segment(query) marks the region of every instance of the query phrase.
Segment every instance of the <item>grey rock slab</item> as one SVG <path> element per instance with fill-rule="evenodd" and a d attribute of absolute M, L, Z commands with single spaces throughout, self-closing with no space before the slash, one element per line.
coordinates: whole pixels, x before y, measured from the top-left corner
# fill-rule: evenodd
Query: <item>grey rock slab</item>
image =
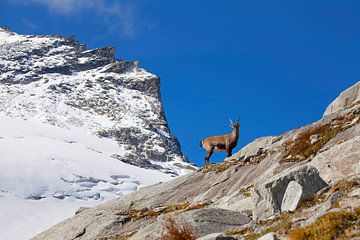
<path fill-rule="evenodd" d="M 143 239 L 150 240 L 156 240 L 163 235 L 164 231 L 164 229 L 162 223 L 158 221 L 155 222 L 147 225 L 146 225 L 139 229 L 136 234 L 134 234 L 131 238 L 130 236 L 130 240 L 145 240 Z"/>
<path fill-rule="evenodd" d="M 182 218 L 191 225 L 194 229 L 198 236 L 203 236 L 211 233 L 218 232 L 222 232 L 239 227 L 250 222 L 249 218 L 243 214 L 238 212 L 223 209 L 215 208 L 203 208 L 205 209 L 200 209 L 183 213 L 178 216 Z"/>
<path fill-rule="evenodd" d="M 277 142 L 283 138 L 280 136 L 268 136 L 270 137 L 265 137 L 259 138 L 245 146 L 239 151 L 229 158 L 232 159 L 243 159 L 244 161 L 248 161 L 251 157 L 258 156 L 256 155 L 260 154 Z"/>
<path fill-rule="evenodd" d="M 221 232 L 231 229 L 237 228 L 241 226 L 250 222 L 250 219 L 242 213 L 223 209 L 213 208 L 203 208 L 205 209 L 200 209 L 182 213 L 177 216 L 178 219 L 183 219 L 187 221 L 194 229 L 196 233 L 199 237 L 212 233 Z"/>
<path fill-rule="evenodd" d="M 295 181 L 290 181 L 286 189 L 282 202 L 281 207 L 281 211 L 283 212 L 290 211 L 294 211 L 297 207 L 301 199 L 303 192 L 302 186 Z"/>
<path fill-rule="evenodd" d="M 334 183 L 339 181 L 351 175 L 358 174 L 359 169 L 360 155 L 360 136 L 356 136 L 351 139 L 344 142 L 339 143 L 333 146 L 329 149 L 316 155 L 312 161 L 307 164 L 317 168 L 319 172 L 321 177 L 328 183 Z"/>
<path fill-rule="evenodd" d="M 231 197 L 226 196 L 222 198 L 218 201 L 213 204 L 213 206 L 219 208 L 224 209 L 241 212 L 246 211 L 252 210 L 252 202 L 251 197 L 243 198 L 245 197 L 241 196 L 237 195 L 238 196 L 229 196 Z"/>
<path fill-rule="evenodd" d="M 295 167 L 282 172 L 276 175 L 272 178 L 254 189 L 252 193 L 253 209 L 253 217 L 256 221 L 260 220 L 264 220 L 275 215 L 280 212 L 283 201 L 284 196 L 288 185 L 291 181 L 295 181 L 301 186 L 303 191 L 301 196 L 301 200 L 307 199 L 311 199 L 316 192 L 323 188 L 327 186 L 326 182 L 319 176 L 319 172 L 315 167 L 304 165 Z"/>
<path fill-rule="evenodd" d="M 150 224 L 140 229 L 135 235 L 130 238 L 132 240 L 139 240 L 146 239 L 153 240 L 157 239 L 166 231 L 163 226 L 163 223 L 167 221 L 167 218 L 171 217 L 176 223 L 181 224 L 186 223 L 193 230 L 196 236 L 200 237 L 214 233 L 224 232 L 224 231 L 232 229 L 237 228 L 250 222 L 250 219 L 246 216 L 238 212 L 215 208 L 204 208 L 181 213 L 176 215 L 174 214 L 168 214 L 159 216 L 156 222 Z M 218 239 L 231 239 L 229 238 L 215 238 Z"/>

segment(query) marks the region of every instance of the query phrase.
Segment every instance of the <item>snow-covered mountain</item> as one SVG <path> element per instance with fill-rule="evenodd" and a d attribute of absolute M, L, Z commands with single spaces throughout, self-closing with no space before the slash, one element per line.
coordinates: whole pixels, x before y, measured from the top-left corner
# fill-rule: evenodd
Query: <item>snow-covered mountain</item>
<path fill-rule="evenodd" d="M 26 239 L 74 213 L 79 206 L 92 206 L 102 200 L 136 191 L 139 187 L 166 180 L 195 170 L 182 154 L 179 143 L 169 130 L 161 102 L 159 78 L 139 67 L 139 62 L 115 60 L 114 49 L 110 47 L 88 50 L 72 38 L 64 38 L 56 36 L 19 35 L 8 30 L 0 28 L 0 215 L 0 239 Z"/>

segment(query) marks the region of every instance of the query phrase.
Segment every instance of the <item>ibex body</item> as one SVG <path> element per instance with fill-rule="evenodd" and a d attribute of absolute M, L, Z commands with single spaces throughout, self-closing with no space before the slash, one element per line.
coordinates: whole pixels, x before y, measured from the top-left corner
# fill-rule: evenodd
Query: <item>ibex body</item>
<path fill-rule="evenodd" d="M 233 130 L 232 133 L 224 135 L 218 136 L 214 136 L 206 138 L 204 140 L 200 142 L 200 146 L 202 146 L 207 152 L 205 159 L 205 164 L 208 164 L 211 156 L 213 152 L 219 152 L 226 151 L 226 156 L 229 157 L 232 155 L 232 150 L 236 147 L 239 136 L 239 116 L 235 124 L 230 120 L 230 125 Z"/>

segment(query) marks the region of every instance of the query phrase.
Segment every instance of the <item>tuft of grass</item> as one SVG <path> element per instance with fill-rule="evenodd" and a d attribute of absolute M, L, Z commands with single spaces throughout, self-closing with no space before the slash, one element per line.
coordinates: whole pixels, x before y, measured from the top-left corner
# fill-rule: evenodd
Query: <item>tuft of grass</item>
<path fill-rule="evenodd" d="M 316 154 L 331 138 L 333 138 L 340 128 L 334 128 L 329 124 L 323 124 L 310 126 L 306 130 L 299 134 L 295 140 L 290 140 L 284 143 L 285 151 L 286 153 L 282 162 L 291 162 L 302 161 L 308 159 L 312 155 Z M 311 143 L 310 136 L 319 134 L 320 138 L 314 143 Z"/>
<path fill-rule="evenodd" d="M 292 214 L 290 213 L 282 213 L 279 217 L 277 221 L 273 224 L 265 229 L 264 233 L 275 232 L 281 234 L 287 234 L 291 228 L 292 227 L 292 223 L 291 218 Z"/>
<path fill-rule="evenodd" d="M 121 235 L 115 236 L 106 236 L 99 239 L 101 240 L 127 240 L 131 237 L 137 233 L 137 231 L 133 231 L 133 232 Z"/>
<path fill-rule="evenodd" d="M 353 229 L 356 225 L 359 226 L 360 209 L 353 211 L 349 211 L 345 210 L 334 212 L 330 212 L 322 216 L 313 223 L 307 226 L 297 228 L 291 231 L 288 236 L 290 240 L 327 240 L 338 239 L 349 233 L 349 230 Z"/>
<path fill-rule="evenodd" d="M 172 217 L 167 217 L 164 221 L 163 225 L 165 229 L 165 233 L 158 239 L 161 240 L 194 240 L 197 238 L 196 235 L 191 227 L 188 223 L 183 220 L 179 220 L 177 223 Z"/>
<path fill-rule="evenodd" d="M 257 233 L 251 233 L 247 235 L 243 238 L 246 240 L 256 240 L 261 237 L 261 234 Z"/>
<path fill-rule="evenodd" d="M 155 208 L 151 209 L 144 209 L 140 210 L 136 209 L 131 209 L 124 213 L 122 214 L 126 214 L 131 220 L 139 220 L 145 218 L 151 218 L 156 217 L 163 214 L 178 211 L 188 211 L 196 209 L 204 208 L 207 204 L 199 204 L 191 205 L 187 202 L 183 202 L 185 203 L 181 203 L 169 205 L 157 210 Z"/>
<path fill-rule="evenodd" d="M 205 165 L 200 171 L 203 173 L 205 173 L 212 172 L 212 171 L 217 173 L 222 172 L 228 169 L 233 166 L 237 165 L 241 165 L 242 163 L 242 162 L 235 160 L 231 160 L 233 161 L 225 161 L 220 163 L 212 164 Z"/>
<path fill-rule="evenodd" d="M 303 200 L 300 204 L 297 209 L 297 211 L 301 211 L 303 209 L 312 207 L 318 204 L 323 203 L 326 199 L 326 195 L 323 195 L 317 194 L 311 199 L 307 200 Z"/>
<path fill-rule="evenodd" d="M 348 194 L 353 188 L 358 187 L 360 186 L 360 183 L 358 179 L 352 179 L 348 180 L 344 180 L 339 182 L 332 187 L 331 191 L 334 192 L 339 192 L 344 195 Z"/>
<path fill-rule="evenodd" d="M 295 213 L 281 213 L 280 215 L 272 219 L 266 220 L 264 221 L 260 221 L 259 224 L 264 230 L 258 233 L 261 235 L 263 235 L 270 232 L 275 232 L 279 234 L 287 234 L 291 228 L 292 227 L 292 223 L 291 218 L 294 214 Z"/>
<path fill-rule="evenodd" d="M 335 135 L 342 131 L 343 131 L 352 126 L 352 120 L 356 121 L 356 123 L 360 123 L 360 119 L 357 114 L 349 114 L 344 116 L 338 116 L 333 119 L 331 123 L 320 123 L 308 126 L 304 131 L 299 134 L 295 140 L 289 140 L 284 143 L 284 147 L 286 153 L 281 161 L 284 162 L 295 162 L 302 161 L 308 159 L 311 155 L 316 155 L 321 148 L 330 140 L 335 137 Z M 319 134 L 320 138 L 315 142 L 311 144 L 310 136 Z"/>
<path fill-rule="evenodd" d="M 245 187 L 240 189 L 239 191 L 242 195 L 246 197 L 250 197 L 251 195 L 251 189 L 253 189 L 254 185 L 249 185 L 251 186 Z"/>
<path fill-rule="evenodd" d="M 191 205 L 186 208 L 185 211 L 189 211 L 203 208 L 208 204 L 202 204 L 198 203 L 198 204 Z"/>
<path fill-rule="evenodd" d="M 258 154 L 254 156 L 249 157 L 245 159 L 244 156 L 238 159 L 233 159 L 218 163 L 205 165 L 203 168 L 198 170 L 198 171 L 203 173 L 214 172 L 218 173 L 226 170 L 233 166 L 237 166 L 241 167 L 245 165 L 246 163 L 250 163 L 255 165 L 259 163 L 268 156 L 268 152 L 265 150 L 260 150 Z"/>
<path fill-rule="evenodd" d="M 247 235 L 254 232 L 254 230 L 252 228 L 248 227 L 241 229 L 234 229 L 226 230 L 224 233 L 227 235 Z"/>
<path fill-rule="evenodd" d="M 258 239 L 261 235 L 260 233 L 255 233 L 253 228 L 247 227 L 246 228 L 240 229 L 239 230 L 233 229 L 228 230 L 224 232 L 227 235 L 232 235 L 230 236 L 237 235 L 238 235 L 242 237 L 242 239 L 249 240 L 254 240 Z"/>
<path fill-rule="evenodd" d="M 182 203 L 170 205 L 166 206 L 163 211 L 160 212 L 162 213 L 168 213 L 181 210 L 184 210 L 190 206 L 191 205 L 187 202 L 183 203 Z"/>
<path fill-rule="evenodd" d="M 245 160 L 244 158 L 244 162 L 248 162 L 253 164 L 256 165 L 259 163 L 268 156 L 268 151 L 263 149 L 260 149 L 257 155 L 248 157 Z"/>

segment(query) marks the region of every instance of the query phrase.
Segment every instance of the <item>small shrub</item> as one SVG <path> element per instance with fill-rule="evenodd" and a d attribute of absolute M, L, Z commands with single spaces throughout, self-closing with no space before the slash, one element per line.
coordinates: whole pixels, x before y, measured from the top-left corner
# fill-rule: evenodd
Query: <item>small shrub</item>
<path fill-rule="evenodd" d="M 176 222 L 173 218 L 169 217 L 167 217 L 164 221 L 163 225 L 165 229 L 165 234 L 160 237 L 159 240 L 195 240 L 196 236 L 193 230 L 188 223 L 183 220 Z"/>

